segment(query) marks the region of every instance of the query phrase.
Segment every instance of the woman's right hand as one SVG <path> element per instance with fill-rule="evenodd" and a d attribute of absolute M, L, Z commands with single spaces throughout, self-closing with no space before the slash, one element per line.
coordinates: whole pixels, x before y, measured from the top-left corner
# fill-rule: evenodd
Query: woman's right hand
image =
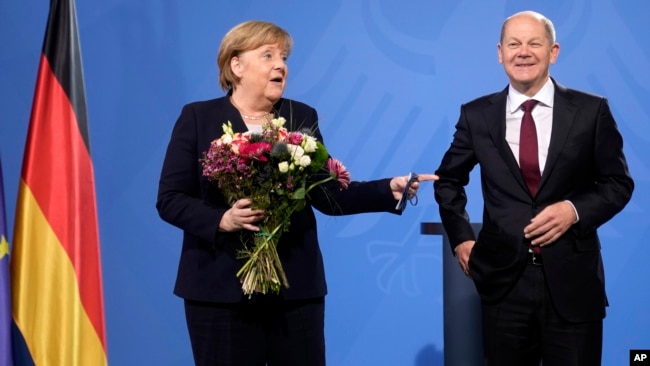
<path fill-rule="evenodd" d="M 219 224 L 219 230 L 223 232 L 231 232 L 238 231 L 243 229 L 256 232 L 261 229 L 255 224 L 264 218 L 264 210 L 255 210 L 251 208 L 252 200 L 247 198 L 243 198 L 236 201 L 231 208 L 225 212 Z"/>

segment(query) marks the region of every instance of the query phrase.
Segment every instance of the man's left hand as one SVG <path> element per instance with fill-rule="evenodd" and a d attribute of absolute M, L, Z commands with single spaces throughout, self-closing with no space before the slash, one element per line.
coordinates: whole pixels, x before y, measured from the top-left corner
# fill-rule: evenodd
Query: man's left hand
<path fill-rule="evenodd" d="M 562 201 L 548 206 L 545 208 L 531 220 L 531 223 L 524 228 L 525 237 L 529 239 L 534 238 L 531 242 L 532 245 L 546 246 L 551 244 L 563 235 L 572 225 L 576 220 L 576 214 L 570 202 Z"/>

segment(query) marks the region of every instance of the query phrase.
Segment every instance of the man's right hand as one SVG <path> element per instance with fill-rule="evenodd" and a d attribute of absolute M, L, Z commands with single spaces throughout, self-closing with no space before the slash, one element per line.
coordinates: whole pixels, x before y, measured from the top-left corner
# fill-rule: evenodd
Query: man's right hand
<path fill-rule="evenodd" d="M 470 271 L 468 261 L 469 261 L 469 257 L 475 243 L 475 241 L 471 240 L 467 241 L 461 243 L 454 248 L 455 255 L 460 266 L 466 276 L 470 276 Z"/>

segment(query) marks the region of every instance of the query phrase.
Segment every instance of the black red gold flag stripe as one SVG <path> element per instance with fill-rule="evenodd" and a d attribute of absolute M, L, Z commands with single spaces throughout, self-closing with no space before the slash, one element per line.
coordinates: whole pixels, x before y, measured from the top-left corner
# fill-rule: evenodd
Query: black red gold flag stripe
<path fill-rule="evenodd" d="M 13 319 L 24 340 L 34 365 L 89 365 L 98 366 L 107 364 L 105 327 L 99 239 L 93 168 L 91 157 L 80 46 L 74 0 L 52 0 L 37 78 L 24 155 L 17 202 L 13 243 L 10 263 Z M 16 363 L 20 364 L 19 356 L 15 355 Z"/>

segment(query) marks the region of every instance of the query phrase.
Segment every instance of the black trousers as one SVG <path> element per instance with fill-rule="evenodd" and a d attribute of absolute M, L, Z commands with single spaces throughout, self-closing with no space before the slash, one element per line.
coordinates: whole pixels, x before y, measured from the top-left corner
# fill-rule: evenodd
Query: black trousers
<path fill-rule="evenodd" d="M 185 313 L 195 364 L 205 366 L 325 366 L 324 315 L 324 298 L 297 301 L 263 300 L 250 303 L 229 304 L 200 302 L 185 300 Z"/>
<path fill-rule="evenodd" d="M 576 323 L 567 322 L 558 315 L 552 303 L 545 279 L 543 266 L 528 264 L 516 285 L 502 301 L 493 305 L 482 304 L 484 350 L 488 366 L 539 366 L 541 361 L 544 366 L 601 366 L 603 326 L 602 320 L 592 322 Z"/>

